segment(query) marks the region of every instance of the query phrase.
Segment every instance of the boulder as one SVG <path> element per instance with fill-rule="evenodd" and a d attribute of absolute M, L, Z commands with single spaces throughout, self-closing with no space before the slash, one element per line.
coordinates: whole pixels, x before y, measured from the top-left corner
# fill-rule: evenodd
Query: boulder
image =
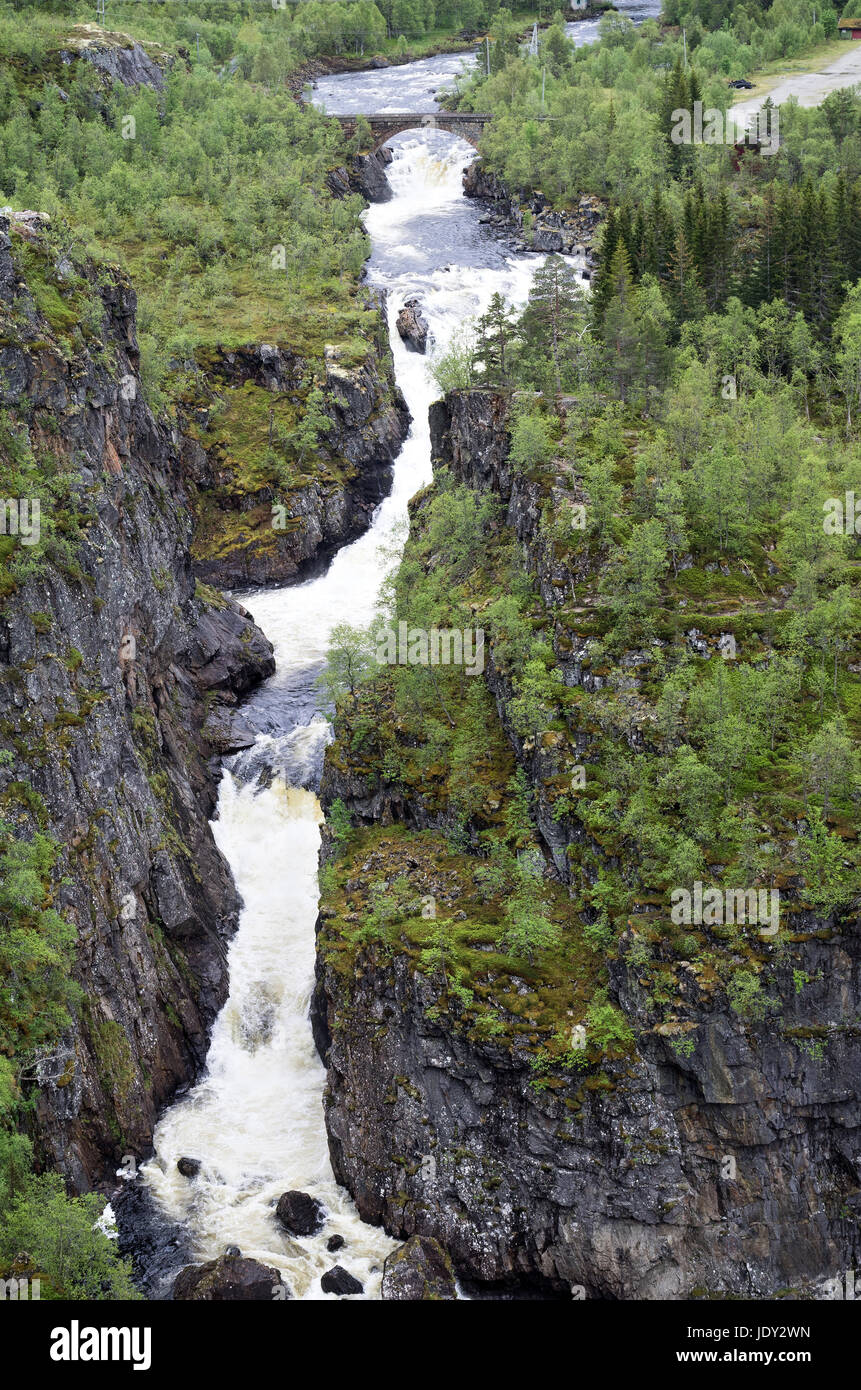
<path fill-rule="evenodd" d="M 422 354 L 426 352 L 429 333 L 429 326 L 423 314 L 420 299 L 412 298 L 406 301 L 396 320 L 396 326 L 400 336 L 408 348 Z"/>
<path fill-rule="evenodd" d="M 202 1265 L 193 1265 L 182 1270 L 176 1279 L 173 1288 L 173 1300 L 180 1301 L 272 1301 L 276 1290 L 285 1289 L 280 1272 L 255 1260 L 239 1256 L 224 1255 Z M 291 1296 L 287 1289 L 287 1297 Z"/>
<path fill-rule="evenodd" d="M 532 245 L 534 250 L 547 253 L 560 253 L 563 249 L 563 237 L 560 231 L 550 228 L 539 227 L 534 230 Z"/>
<path fill-rule="evenodd" d="M 411 1236 L 406 1243 L 388 1257 L 385 1263 L 382 1284 L 382 1299 L 393 1301 L 455 1300 L 457 1296 L 454 1273 L 450 1257 L 436 1240 L 423 1236 Z"/>
<path fill-rule="evenodd" d="M 345 1239 L 342 1235 L 336 1234 L 328 1239 L 326 1246 L 327 1252 L 334 1253 L 341 1249 L 345 1246 Z"/>
<path fill-rule="evenodd" d="M 199 1173 L 201 1168 L 201 1160 L 192 1157 L 182 1156 L 177 1163 L 177 1168 L 182 1176 L 190 1178 L 196 1177 Z"/>
<path fill-rule="evenodd" d="M 325 1220 L 325 1209 L 317 1199 L 304 1192 L 293 1190 L 282 1193 L 276 1208 L 276 1217 L 284 1229 L 294 1236 L 310 1236 L 316 1234 L 323 1227 Z"/>
<path fill-rule="evenodd" d="M 321 1287 L 324 1293 L 333 1293 L 343 1297 L 362 1293 L 364 1291 L 362 1283 L 340 1265 L 336 1265 L 321 1277 Z"/>

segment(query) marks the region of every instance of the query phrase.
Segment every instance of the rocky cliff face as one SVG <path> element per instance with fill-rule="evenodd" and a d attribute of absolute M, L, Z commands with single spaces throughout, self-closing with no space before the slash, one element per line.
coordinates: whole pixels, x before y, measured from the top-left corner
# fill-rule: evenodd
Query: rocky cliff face
<path fill-rule="evenodd" d="M 310 364 L 287 348 L 262 343 L 209 355 L 197 388 L 183 415 L 182 469 L 191 492 L 196 521 L 193 555 L 196 574 L 204 581 L 227 589 L 296 582 L 327 562 L 338 547 L 367 529 L 374 509 L 390 489 L 393 464 L 409 426 L 410 414 L 393 378 L 384 332 L 385 296 L 373 295 L 370 302 L 380 330 L 363 363 L 355 367 L 342 361 L 336 347 L 327 348 L 324 377 L 318 390 L 321 420 L 317 436 L 302 447 L 301 458 L 291 441 L 308 405 Z"/>
<path fill-rule="evenodd" d="M 330 190 L 335 197 L 342 198 L 356 192 L 371 203 L 389 201 L 393 195 L 385 171 L 394 158 L 390 149 L 383 147 L 379 151 L 355 155 L 349 166 L 337 166 L 329 175 L 327 180 Z"/>
<path fill-rule="evenodd" d="M 130 87 L 146 86 L 160 92 L 165 87 L 165 76 L 174 59 L 156 44 L 139 42 L 124 33 L 105 30 L 94 24 L 81 24 L 72 27 L 59 55 L 62 64 L 68 66 L 78 59 L 86 61 L 108 82 Z"/>
<path fill-rule="evenodd" d="M 579 1081 L 537 1094 L 526 1059 L 487 1043 L 480 1045 L 430 1020 L 439 993 L 401 957 L 386 969 L 366 968 L 349 993 L 332 970 L 321 971 L 327 1029 L 318 1031 L 328 1065 L 326 1116 L 335 1173 L 354 1195 L 362 1216 L 400 1238 L 418 1234 L 436 1237 L 451 1255 L 460 1276 L 481 1290 L 569 1296 L 573 1285 L 598 1298 L 677 1299 L 708 1292 L 763 1297 L 791 1289 L 814 1294 L 826 1279 L 855 1266 L 859 1248 L 858 1097 L 859 1039 L 838 1024 L 847 992 L 857 1001 L 861 967 L 857 929 L 818 940 L 821 925 L 812 920 L 798 945 L 797 968 L 822 971 L 821 1016 L 835 1018 L 827 1066 L 761 1029 L 747 1030 L 706 996 L 692 973 L 682 1013 L 700 1026 L 697 1050 L 683 1060 L 650 1024 L 635 974 L 620 969 L 614 982 L 619 1001 L 639 1030 L 635 1060 L 606 1068 L 599 1089 Z M 792 970 L 781 973 L 782 999 L 793 1000 Z M 810 1012 L 795 1005 L 791 1020 L 804 1027 Z"/>
<path fill-rule="evenodd" d="M 80 1189 L 96 1182 L 124 1155 L 144 1156 L 159 1107 L 204 1061 L 209 1026 L 226 995 L 225 948 L 237 920 L 237 899 L 228 870 L 209 832 L 218 768 L 215 754 L 231 746 L 231 713 L 238 697 L 274 669 L 270 645 L 241 606 L 197 591 L 190 558 L 191 517 L 181 479 L 182 438 L 154 420 L 141 395 L 133 291 L 121 275 L 81 261 L 34 213 L 0 218 L 0 460 L 4 495 L 22 488 L 41 501 L 41 539 L 28 549 L 5 541 L 0 628 L 0 731 L 10 759 L 0 766 L 1 816 L 26 838 L 37 825 L 57 842 L 60 854 L 49 891 L 78 934 L 75 971 L 85 993 L 73 1029 L 31 1067 L 39 1079 L 34 1126 L 41 1156 Z"/>
<path fill-rule="evenodd" d="M 508 1030 L 536 987 L 534 970 L 525 964 L 498 1015 L 498 1036 L 481 1036 L 410 947 L 368 947 L 345 965 L 343 926 L 368 915 L 374 876 L 408 873 L 414 894 L 431 894 L 452 913 L 472 900 L 446 883 L 451 850 L 430 864 L 427 826 L 445 824 L 410 787 L 389 784 L 384 768 L 369 769 L 342 745 L 329 750 L 322 793 L 326 805 L 339 797 L 359 824 L 392 825 L 398 867 L 364 836 L 344 871 L 347 902 L 323 899 L 314 1032 L 328 1068 L 326 1115 L 333 1165 L 366 1219 L 382 1223 L 392 1235 L 433 1237 L 449 1252 L 459 1276 L 479 1294 L 529 1296 L 655 1299 L 712 1295 L 820 1297 L 861 1255 L 861 1111 L 857 1083 L 861 1054 L 861 927 L 856 913 L 836 921 L 796 909 L 782 940 L 757 946 L 774 1010 L 767 1018 L 741 1018 L 713 970 L 694 959 L 678 968 L 670 1012 L 657 1006 L 630 928 L 608 965 L 608 996 L 630 1027 L 631 1048 L 594 1066 L 536 1068 L 535 1032 Z M 462 483 L 496 495 L 549 611 L 560 588 L 554 554 L 537 540 L 538 485 L 509 466 L 505 399 L 490 392 L 457 393 L 431 411 L 434 454 Z M 565 884 L 574 872 L 596 875 L 603 851 L 573 814 L 554 818 L 546 802 L 547 748 L 529 746 L 512 728 L 509 685 L 492 651 L 485 672 L 510 746 L 532 790 L 533 815 L 551 875 Z M 559 624 L 555 651 L 572 686 L 596 681 Z M 585 715 L 578 736 L 585 757 L 597 728 Z M 472 989 L 494 988 L 491 956 L 486 971 L 471 978 Z M 576 866 L 564 852 L 573 840 L 581 845 Z"/>

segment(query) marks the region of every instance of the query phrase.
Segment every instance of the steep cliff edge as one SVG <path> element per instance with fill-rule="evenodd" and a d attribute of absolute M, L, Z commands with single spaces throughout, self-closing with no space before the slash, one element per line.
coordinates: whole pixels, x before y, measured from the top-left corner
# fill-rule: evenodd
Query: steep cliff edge
<path fill-rule="evenodd" d="M 510 455 L 510 398 L 479 391 L 453 394 L 431 414 L 437 484 L 414 500 L 402 588 L 428 623 L 427 595 L 447 594 L 439 625 L 481 621 L 490 636 L 482 681 L 447 679 L 443 668 L 384 668 L 365 691 L 344 701 L 338 739 L 328 751 L 321 793 L 331 819 L 323 856 L 314 1034 L 329 1071 L 325 1105 L 332 1163 L 364 1215 L 399 1238 L 418 1233 L 441 1241 L 461 1277 L 480 1294 L 645 1299 L 709 1296 L 822 1296 L 861 1253 L 861 941 L 857 897 L 837 911 L 813 910 L 816 882 L 800 870 L 806 822 L 759 807 L 757 829 L 783 897 L 779 933 L 740 919 L 678 927 L 657 870 L 631 828 L 631 758 L 658 758 L 662 745 L 645 651 L 611 646 L 598 598 L 607 553 L 565 521 L 587 496 L 579 468 L 556 457 L 546 467 L 516 468 Z M 698 600 L 670 606 L 651 643 L 703 681 L 720 678 L 726 647 L 762 663 L 757 624 L 773 621 L 780 577 L 770 559 L 759 562 L 746 605 L 728 620 L 726 601 L 710 610 L 709 575 L 722 569 L 706 555 L 681 557 L 678 569 Z M 676 742 L 669 750 L 675 783 L 666 787 L 682 844 L 683 771 L 692 749 Z M 718 883 L 741 882 L 722 842 L 706 866 Z M 837 813 L 831 817 L 849 863 L 857 831 Z M 709 768 L 701 766 L 699 817 L 708 817 Z M 472 505 L 476 522 L 471 534 L 447 540 Z M 537 631 L 553 681 L 534 671 Z M 522 596 L 522 618 L 514 618 L 508 593 Z"/>
<path fill-rule="evenodd" d="M 124 1155 L 144 1156 L 159 1108 L 203 1063 L 210 1024 L 226 995 L 225 949 L 237 918 L 237 894 L 207 824 L 215 801 L 216 754 L 233 745 L 232 712 L 236 699 L 274 669 L 270 645 L 242 608 L 196 586 L 190 558 L 191 518 L 179 471 L 183 440 L 154 419 L 139 389 L 134 292 L 120 273 L 83 261 L 68 237 L 32 213 L 0 217 L 0 493 L 21 509 L 14 526 L 7 502 L 1 539 L 0 728 L 6 755 L 0 764 L 0 816 L 15 838 L 28 840 L 37 828 L 51 838 L 57 859 L 44 884 L 45 899 L 77 930 L 74 973 L 83 990 L 72 1028 L 50 1045 L 17 1059 L 25 1091 L 35 1091 L 34 1131 L 42 1161 L 64 1172 L 76 1189 L 93 1185 Z"/>
<path fill-rule="evenodd" d="M 341 351 L 330 344 L 319 382 L 309 362 L 285 346 L 261 344 L 209 353 L 199 363 L 194 388 L 179 414 L 183 433 L 182 464 L 196 518 L 193 552 L 194 571 L 203 581 L 226 589 L 296 582 L 327 562 L 337 548 L 368 528 L 374 509 L 390 489 L 394 461 L 409 427 L 410 415 L 394 380 L 385 334 L 385 298 L 370 294 L 369 305 L 377 317 L 378 337 L 357 366 L 341 360 Z"/>

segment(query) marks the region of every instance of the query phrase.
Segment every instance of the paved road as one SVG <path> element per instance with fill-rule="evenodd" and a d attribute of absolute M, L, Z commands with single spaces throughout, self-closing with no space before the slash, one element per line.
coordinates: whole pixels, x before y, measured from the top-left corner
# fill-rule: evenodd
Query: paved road
<path fill-rule="evenodd" d="M 779 105 L 791 96 L 795 96 L 800 106 L 809 107 L 818 105 L 831 91 L 861 83 L 861 41 L 846 40 L 847 52 L 817 73 L 795 74 L 788 76 L 768 92 L 775 105 Z M 747 98 L 733 105 L 730 110 L 741 124 L 761 106 L 765 96 Z"/>

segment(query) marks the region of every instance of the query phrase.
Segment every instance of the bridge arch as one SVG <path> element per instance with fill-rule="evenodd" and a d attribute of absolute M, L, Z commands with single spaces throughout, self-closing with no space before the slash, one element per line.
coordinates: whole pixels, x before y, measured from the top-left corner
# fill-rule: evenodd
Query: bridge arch
<path fill-rule="evenodd" d="M 415 112 L 389 113 L 385 115 L 364 117 L 371 129 L 373 140 L 373 150 L 376 154 L 394 135 L 411 130 L 435 129 L 443 130 L 464 140 L 477 150 L 484 126 L 492 119 L 490 115 L 439 111 L 425 113 Z M 339 116 L 339 120 L 348 139 L 355 133 L 358 116 Z"/>

